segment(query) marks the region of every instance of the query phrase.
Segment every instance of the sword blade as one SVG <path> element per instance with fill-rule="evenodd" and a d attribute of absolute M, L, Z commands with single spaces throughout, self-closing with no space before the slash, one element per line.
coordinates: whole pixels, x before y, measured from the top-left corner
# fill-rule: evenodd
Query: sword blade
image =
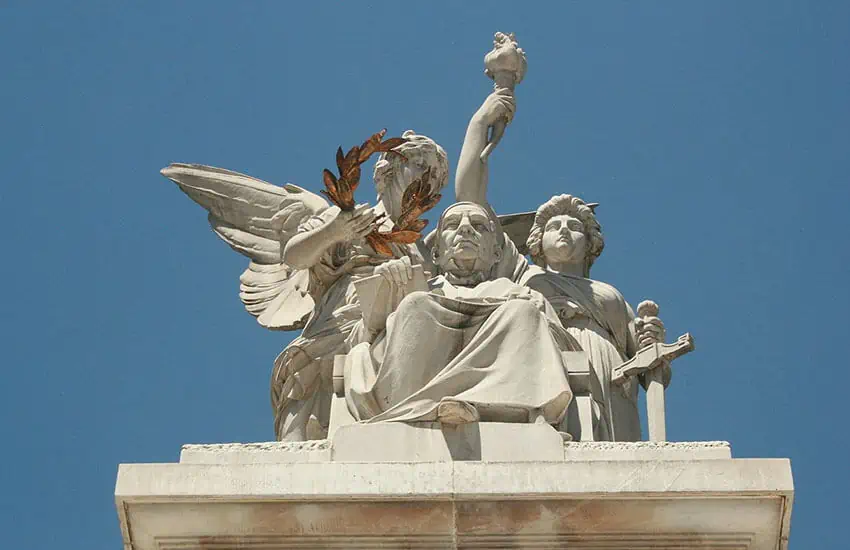
<path fill-rule="evenodd" d="M 663 371 L 663 367 L 658 367 L 646 373 L 647 385 L 646 393 L 647 409 L 647 416 L 649 436 L 649 441 L 666 441 L 665 401 L 664 388 L 662 381 Z"/>

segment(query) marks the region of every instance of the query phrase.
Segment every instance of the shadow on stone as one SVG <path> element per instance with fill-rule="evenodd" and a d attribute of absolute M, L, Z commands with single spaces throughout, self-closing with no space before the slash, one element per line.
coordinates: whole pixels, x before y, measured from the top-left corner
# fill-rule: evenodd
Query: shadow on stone
<path fill-rule="evenodd" d="M 442 425 L 441 430 L 446 442 L 447 447 L 453 461 L 482 460 L 480 422 L 471 423 L 456 425 Z"/>

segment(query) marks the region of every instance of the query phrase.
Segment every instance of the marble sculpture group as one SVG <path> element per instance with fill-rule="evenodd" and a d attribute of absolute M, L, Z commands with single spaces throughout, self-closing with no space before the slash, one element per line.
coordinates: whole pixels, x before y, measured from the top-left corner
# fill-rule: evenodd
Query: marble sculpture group
<path fill-rule="evenodd" d="M 665 330 L 654 303 L 642 302 L 637 316 L 616 287 L 590 277 L 592 267 L 605 245 L 594 204 L 568 194 L 554 196 L 532 213 L 498 216 L 488 201 L 488 160 L 515 114 L 514 90 L 526 73 L 526 57 L 513 35 L 496 34 L 493 50 L 485 56 L 485 71 L 496 87 L 470 119 L 455 174 L 455 202 L 443 211 L 434 230 L 410 243 L 391 243 L 392 257 L 375 250 L 366 238 L 372 231 L 391 231 L 403 214 L 405 190 L 422 177 L 435 195 L 448 184 L 449 164 L 445 150 L 429 137 L 408 130 L 397 147 L 380 155 L 373 172 L 378 204 L 344 209 L 307 190 L 290 184 L 280 187 L 232 171 L 195 164 L 172 164 L 161 172 L 207 210 L 214 233 L 251 261 L 240 279 L 240 298 L 262 326 L 275 330 L 302 330 L 274 361 L 270 391 L 277 439 L 295 441 L 326 438 L 334 392 L 335 365 L 342 405 L 354 421 L 459 424 L 475 422 L 547 423 L 569 438 L 611 441 L 640 441 L 639 386 L 647 388 L 650 439 L 664 440 L 664 389 L 670 382 L 670 359 L 694 348 L 688 334 L 675 344 L 664 344 Z M 589 376 L 571 376 L 578 361 L 589 365 Z M 580 393 L 586 397 L 581 413 L 568 413 Z"/>

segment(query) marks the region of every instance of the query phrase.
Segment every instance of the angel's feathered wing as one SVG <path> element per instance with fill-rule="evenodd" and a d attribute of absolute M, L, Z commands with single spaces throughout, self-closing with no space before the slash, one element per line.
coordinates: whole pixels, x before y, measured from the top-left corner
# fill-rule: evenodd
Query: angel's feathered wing
<path fill-rule="evenodd" d="M 290 330 L 302 328 L 314 307 L 314 302 L 308 291 L 309 273 L 305 270 L 294 270 L 281 261 L 283 248 L 303 221 L 327 208 L 328 204 L 322 197 L 291 184 L 280 187 L 240 173 L 203 165 L 174 163 L 160 171 L 163 175 L 174 182 L 191 198 L 209 212 L 208 220 L 214 232 L 235 250 L 252 261 L 240 278 L 240 296 L 248 312 L 255 316 L 262 326 L 276 330 Z M 272 218 L 277 214 L 278 222 L 273 224 Z"/>

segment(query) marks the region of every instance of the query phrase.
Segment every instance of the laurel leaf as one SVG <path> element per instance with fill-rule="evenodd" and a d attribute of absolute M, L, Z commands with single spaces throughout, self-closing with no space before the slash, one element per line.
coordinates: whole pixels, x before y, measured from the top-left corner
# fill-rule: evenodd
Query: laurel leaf
<path fill-rule="evenodd" d="M 356 165 L 360 163 L 358 161 L 359 159 L 360 147 L 356 146 L 353 146 L 344 157 L 343 166 L 343 173 L 347 170 Z"/>
<path fill-rule="evenodd" d="M 382 152 L 386 152 L 407 142 L 408 140 L 402 137 L 395 137 L 393 138 L 389 138 L 378 145 L 378 150 Z"/>
<path fill-rule="evenodd" d="M 367 241 L 376 253 L 387 256 L 393 256 L 393 251 L 385 239 L 384 236 L 376 231 L 374 231 L 366 236 Z"/>
<path fill-rule="evenodd" d="M 372 154 L 378 150 L 382 139 L 386 132 L 386 128 L 375 134 L 374 134 L 364 141 L 360 148 L 359 162 L 362 163 L 366 161 Z"/>
<path fill-rule="evenodd" d="M 405 207 L 409 207 L 418 202 L 418 198 L 422 193 L 422 179 L 420 178 L 411 183 L 405 190 L 403 194 L 402 201 L 403 208 Z M 429 173 L 430 169 L 425 172 Z"/>
<path fill-rule="evenodd" d="M 403 230 L 395 231 L 385 235 L 388 241 L 403 244 L 411 244 L 416 242 L 422 235 L 417 231 Z"/>
<path fill-rule="evenodd" d="M 415 231 L 421 233 L 422 230 L 428 225 L 429 221 L 424 219 L 418 219 L 414 220 L 405 227 L 406 230 Z"/>
<path fill-rule="evenodd" d="M 326 190 L 322 192 L 335 204 L 339 205 L 338 181 L 335 175 L 327 169 L 323 169 L 323 180 Z"/>
<path fill-rule="evenodd" d="M 349 182 L 345 178 L 338 180 L 336 188 L 338 201 L 336 204 L 343 210 L 348 211 L 353 209 L 355 205 L 353 194 L 353 190 Z"/>
<path fill-rule="evenodd" d="M 352 169 L 347 172 L 344 179 L 349 186 L 352 192 L 358 187 L 361 175 L 361 171 L 360 166 L 355 164 Z"/>
<path fill-rule="evenodd" d="M 336 185 L 338 181 L 336 177 L 332 172 L 327 169 L 323 169 L 323 180 L 325 185 L 327 189 L 331 190 L 335 190 Z"/>
<path fill-rule="evenodd" d="M 336 162 L 338 170 L 340 174 L 344 174 L 344 157 L 343 152 L 341 147 L 338 147 L 336 154 Z"/>

